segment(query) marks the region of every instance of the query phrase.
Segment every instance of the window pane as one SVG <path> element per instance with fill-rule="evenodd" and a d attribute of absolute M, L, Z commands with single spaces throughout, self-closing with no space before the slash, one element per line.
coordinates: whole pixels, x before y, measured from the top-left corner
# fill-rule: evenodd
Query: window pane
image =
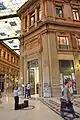
<path fill-rule="evenodd" d="M 79 14 L 80 13 L 76 12 L 76 17 L 78 21 L 79 19 Z"/>
<path fill-rule="evenodd" d="M 34 25 L 35 21 L 35 13 L 33 12 L 30 17 L 31 21 L 30 19 L 31 26 Z"/>
<path fill-rule="evenodd" d="M 73 9 L 72 12 L 73 10 L 73 16 L 74 20 L 79 20 L 79 13 L 77 9 Z"/>
<path fill-rule="evenodd" d="M 61 37 L 57 37 L 57 41 L 59 46 L 59 48 L 66 49 L 70 48 L 69 47 L 69 42 L 68 37 L 64 36 L 59 36 Z"/>
<path fill-rule="evenodd" d="M 0 48 L 0 55 L 1 57 L 1 52 L 2 50 Z"/>
<path fill-rule="evenodd" d="M 41 20 L 41 10 L 39 8 L 39 20 Z"/>
<path fill-rule="evenodd" d="M 69 41 L 67 36 L 66 39 L 66 44 L 69 45 Z"/>
<path fill-rule="evenodd" d="M 76 20 L 76 16 L 75 12 L 73 12 L 73 16 L 74 20 Z"/>
<path fill-rule="evenodd" d="M 77 44 L 79 48 L 80 46 L 80 38 L 77 38 Z"/>
<path fill-rule="evenodd" d="M 56 8 L 56 17 L 63 17 L 62 11 L 62 7 L 58 6 Z"/>
<path fill-rule="evenodd" d="M 65 45 L 66 45 L 66 41 L 65 37 L 60 37 L 60 44 Z"/>
<path fill-rule="evenodd" d="M 25 30 L 27 27 L 27 15 L 25 18 Z"/>

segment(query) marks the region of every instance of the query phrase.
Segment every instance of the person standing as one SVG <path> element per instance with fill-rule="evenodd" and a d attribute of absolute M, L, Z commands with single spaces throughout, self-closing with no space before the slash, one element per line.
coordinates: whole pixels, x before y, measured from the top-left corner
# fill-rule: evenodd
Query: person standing
<path fill-rule="evenodd" d="M 27 95 L 27 85 L 25 85 L 25 99 Z"/>
<path fill-rule="evenodd" d="M 18 110 L 19 101 L 19 97 L 18 92 L 19 92 L 18 87 L 17 85 L 14 89 L 14 96 L 15 104 L 15 108 L 13 109 Z"/>
<path fill-rule="evenodd" d="M 27 98 L 30 98 L 31 97 L 30 92 L 30 83 L 28 83 L 27 86 Z"/>
<path fill-rule="evenodd" d="M 1 89 L 0 90 L 0 103 L 2 103 L 2 98 L 1 100 L 2 96 Z"/>

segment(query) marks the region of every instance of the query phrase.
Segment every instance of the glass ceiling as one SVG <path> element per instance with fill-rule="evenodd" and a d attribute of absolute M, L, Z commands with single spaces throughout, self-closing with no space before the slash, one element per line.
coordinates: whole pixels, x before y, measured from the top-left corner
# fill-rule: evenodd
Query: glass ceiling
<path fill-rule="evenodd" d="M 20 35 L 20 21 L 19 17 L 11 17 L 13 18 L 0 19 L 0 40 L 4 40 L 2 41 L 7 45 L 18 54 L 20 54 L 19 49 L 19 45 L 20 43 L 18 38 Z M 17 11 L 24 3 L 28 1 L 29 0 L 0 0 L 0 17 L 12 15 L 17 14 Z"/>
<path fill-rule="evenodd" d="M 15 14 L 18 9 L 27 1 L 29 0 L 0 0 L 0 16 L 10 15 L 11 14 Z"/>

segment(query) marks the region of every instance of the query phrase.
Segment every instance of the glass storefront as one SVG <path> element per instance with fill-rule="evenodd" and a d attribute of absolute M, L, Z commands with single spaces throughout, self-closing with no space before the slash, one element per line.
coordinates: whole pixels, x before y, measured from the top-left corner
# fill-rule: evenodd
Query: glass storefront
<path fill-rule="evenodd" d="M 76 86 L 76 81 L 75 76 L 74 65 L 72 60 L 60 60 L 59 62 L 60 76 L 60 83 L 61 89 L 63 92 L 64 84 L 65 81 L 68 77 L 72 83 L 73 87 L 73 91 L 75 95 L 77 93 Z"/>
<path fill-rule="evenodd" d="M 4 91 L 4 87 L 5 77 L 4 79 L 5 75 L 4 73 L 0 73 L 0 88 L 3 93 Z"/>
<path fill-rule="evenodd" d="M 38 94 L 39 92 L 39 73 L 38 60 L 31 60 L 33 61 L 29 61 L 28 64 L 28 82 L 30 83 L 31 87 L 31 94 L 33 95 L 34 94 Z"/>

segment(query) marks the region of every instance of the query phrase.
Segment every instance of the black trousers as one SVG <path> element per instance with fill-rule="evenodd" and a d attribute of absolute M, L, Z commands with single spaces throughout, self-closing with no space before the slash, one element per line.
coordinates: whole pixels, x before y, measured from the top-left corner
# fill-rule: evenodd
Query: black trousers
<path fill-rule="evenodd" d="M 28 89 L 27 92 L 27 97 L 30 97 L 30 89 Z"/>
<path fill-rule="evenodd" d="M 64 112 L 66 112 L 65 108 L 68 108 L 69 109 L 69 113 L 71 113 L 75 119 L 75 112 L 73 107 L 73 103 L 69 102 L 71 101 L 67 102 L 61 101 L 61 107 L 60 112 L 61 110 L 61 116 L 64 117 Z"/>
<path fill-rule="evenodd" d="M 19 101 L 19 97 L 17 96 L 14 97 L 15 103 L 15 108 L 13 109 L 17 110 L 18 109 Z"/>

